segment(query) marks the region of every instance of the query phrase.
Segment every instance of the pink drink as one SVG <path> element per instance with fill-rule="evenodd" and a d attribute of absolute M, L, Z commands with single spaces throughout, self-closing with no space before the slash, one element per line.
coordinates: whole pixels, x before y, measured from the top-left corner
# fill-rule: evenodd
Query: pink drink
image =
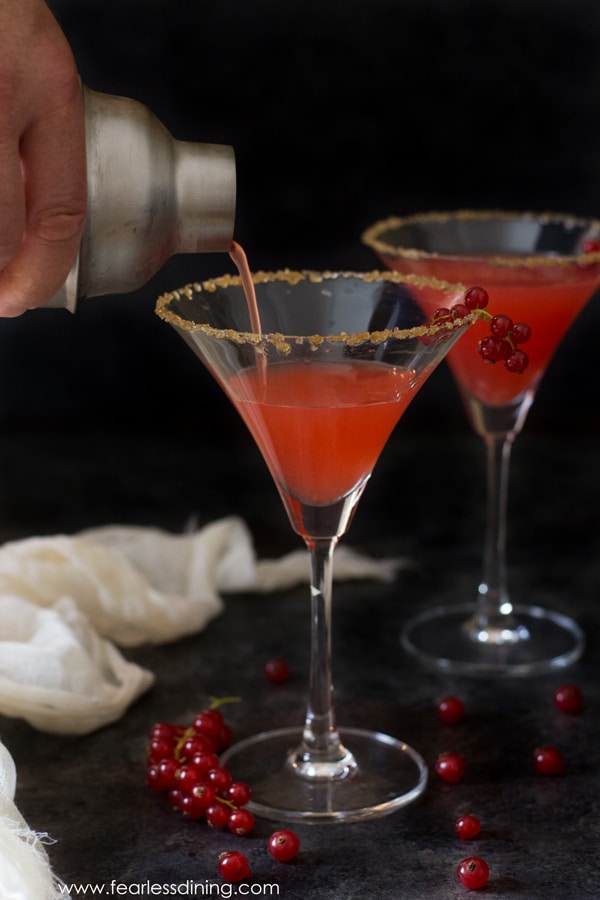
<path fill-rule="evenodd" d="M 227 387 L 228 393 L 254 437 L 279 488 L 306 506 L 322 506 L 334 503 L 360 486 L 367 479 L 393 428 L 428 374 L 427 370 L 416 379 L 413 373 L 392 366 L 371 362 L 347 360 L 342 362 L 296 361 L 277 363 L 268 367 L 267 379 L 255 368 L 230 378 Z"/>
<path fill-rule="evenodd" d="M 476 322 L 450 351 L 447 358 L 455 379 L 465 390 L 487 406 L 511 405 L 528 390 L 535 389 L 563 336 L 596 289 L 600 280 L 598 265 L 553 264 L 550 257 L 547 265 L 526 266 L 495 265 L 473 258 L 450 260 L 428 258 L 424 261 L 388 256 L 381 256 L 389 268 L 405 272 L 409 271 L 454 282 L 459 281 L 485 288 L 489 296 L 488 310 L 492 315 L 503 314 L 512 318 L 514 322 L 525 321 L 531 328 L 531 338 L 523 347 L 529 357 L 529 366 L 518 376 L 507 371 L 502 364 L 484 365 L 477 351 L 478 342 L 490 332 L 488 322 Z M 428 315 L 434 312 L 433 308 L 425 310 Z"/>

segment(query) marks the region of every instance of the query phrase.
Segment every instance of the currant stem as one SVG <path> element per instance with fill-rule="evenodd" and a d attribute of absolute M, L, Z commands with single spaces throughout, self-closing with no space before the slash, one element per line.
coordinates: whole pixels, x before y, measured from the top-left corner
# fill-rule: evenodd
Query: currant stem
<path fill-rule="evenodd" d="M 306 539 L 310 553 L 311 571 L 311 650 L 309 680 L 309 694 L 301 745 L 288 758 L 288 763 L 303 777 L 315 780 L 329 780 L 348 777 L 357 767 L 352 755 L 342 744 L 336 725 L 333 695 L 331 652 L 332 557 L 338 538 Z"/>

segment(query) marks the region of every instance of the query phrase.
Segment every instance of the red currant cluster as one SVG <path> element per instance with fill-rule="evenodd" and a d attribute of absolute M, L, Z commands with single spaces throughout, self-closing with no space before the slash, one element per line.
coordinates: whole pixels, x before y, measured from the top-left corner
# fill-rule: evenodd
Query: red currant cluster
<path fill-rule="evenodd" d="M 231 740 L 231 731 L 218 707 L 222 701 L 217 701 L 211 707 L 203 710 L 196 716 L 191 726 L 186 727 L 166 722 L 158 723 L 151 728 L 147 760 L 147 783 L 157 793 L 166 793 L 171 807 L 191 819 L 204 820 L 213 827 L 227 827 L 234 833 L 240 835 L 250 834 L 254 826 L 254 815 L 245 807 L 253 795 L 250 788 L 245 782 L 234 782 L 229 771 L 219 765 L 218 752 L 226 748 Z"/>
<path fill-rule="evenodd" d="M 466 317 L 476 311 L 479 317 L 489 320 L 491 334 L 482 339 L 478 346 L 478 352 L 485 362 L 492 364 L 502 361 L 509 372 L 521 374 L 529 364 L 528 354 L 519 347 L 528 341 L 531 335 L 531 327 L 523 322 L 514 323 L 510 317 L 500 314 L 493 316 L 486 310 L 489 298 L 487 293 L 482 287 L 473 287 L 466 291 L 463 303 L 456 303 L 450 308 L 440 308 L 433 314 L 432 324 L 441 326 Z"/>
<path fill-rule="evenodd" d="M 489 868 L 484 859 L 473 855 L 462 860 L 457 867 L 457 879 L 466 887 L 473 890 L 483 887 L 489 879 Z M 444 781 L 450 783 L 460 783 L 464 777 L 466 766 L 464 758 L 458 753 L 446 752 L 439 755 L 435 765 L 436 774 Z M 564 757 L 560 750 L 552 745 L 535 749 L 533 756 L 534 764 L 537 771 L 544 775 L 561 775 L 564 770 Z M 583 707 L 583 695 L 579 687 L 573 684 L 564 684 L 555 690 L 553 697 L 554 705 L 562 712 L 568 714 L 577 714 Z M 456 724 L 464 718 L 465 712 L 464 704 L 459 698 L 452 696 L 443 698 L 438 704 L 437 710 L 440 720 L 447 724 Z M 456 834 L 462 840 L 468 840 L 478 836 L 481 829 L 481 822 L 474 814 L 461 815 L 454 823 Z"/>

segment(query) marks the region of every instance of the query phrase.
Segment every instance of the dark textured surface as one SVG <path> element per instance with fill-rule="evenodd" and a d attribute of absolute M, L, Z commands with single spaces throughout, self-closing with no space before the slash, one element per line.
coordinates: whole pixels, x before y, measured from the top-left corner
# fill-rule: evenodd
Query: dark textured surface
<path fill-rule="evenodd" d="M 57 839 L 49 849 L 55 870 L 67 883 L 103 885 L 107 894 L 113 879 L 139 895 L 141 884 L 175 884 L 183 892 L 188 879 L 217 886 L 216 860 L 221 849 L 240 848 L 248 853 L 256 885 L 274 884 L 281 897 L 299 900 L 375 897 L 446 900 L 466 896 L 454 873 L 459 860 L 473 852 L 486 857 L 492 873 L 484 896 L 520 900 L 575 900 L 598 897 L 600 696 L 597 597 L 600 591 L 598 439 L 531 431 L 515 447 L 510 536 L 511 578 L 515 597 L 537 600 L 576 615 L 590 640 L 584 660 L 566 673 L 515 681 L 475 681 L 423 672 L 399 650 L 398 633 L 409 614 L 442 599 L 459 600 L 473 593 L 479 572 L 481 508 L 481 448 L 464 427 L 443 432 L 423 431 L 407 418 L 384 452 L 346 541 L 374 555 L 407 555 L 416 565 L 390 586 L 369 582 L 336 586 L 334 605 L 334 667 L 340 723 L 381 729 L 409 741 L 432 766 L 441 750 L 461 751 L 468 765 L 462 785 L 443 785 L 433 773 L 425 796 L 412 806 L 380 820 L 351 825 L 297 827 L 303 850 L 294 865 L 275 864 L 264 845 L 275 824 L 260 820 L 252 837 L 238 838 L 177 817 L 143 784 L 146 732 L 157 719 L 189 720 L 210 695 L 241 694 L 244 702 L 230 708 L 228 718 L 237 736 L 302 720 L 306 688 L 308 597 L 304 587 L 273 596 L 228 597 L 224 614 L 199 635 L 168 646 L 137 649 L 126 654 L 156 672 L 157 684 L 119 723 L 83 738 L 44 736 L 18 720 L 0 719 L 0 735 L 15 756 L 19 775 L 17 802 L 31 825 Z M 204 521 L 233 512 L 244 515 L 251 525 L 261 557 L 297 546 L 261 462 L 242 442 L 232 445 L 229 457 L 209 451 L 195 430 L 173 429 L 169 438 L 120 433 L 61 436 L 48 431 L 3 437 L 4 459 L 13 476 L 5 482 L 4 527 L 13 537 L 33 532 L 45 533 L 113 521 L 143 522 L 177 528 L 192 514 Z M 532 750 L 541 743 L 557 743 L 568 759 L 563 777 L 543 779 L 533 771 Z M 568 718 L 552 708 L 552 690 L 566 678 L 580 683 L 586 695 L 585 711 Z M 444 726 L 436 719 L 435 702 L 448 691 L 460 695 L 469 714 L 458 726 Z M 262 665 L 273 654 L 287 657 L 294 672 L 289 683 L 275 688 L 264 680 Z M 478 840 L 461 844 L 452 831 L 455 816 L 470 811 L 480 816 L 484 827 Z M 23 471 L 24 448 L 33 441 L 45 460 L 29 473 Z"/>

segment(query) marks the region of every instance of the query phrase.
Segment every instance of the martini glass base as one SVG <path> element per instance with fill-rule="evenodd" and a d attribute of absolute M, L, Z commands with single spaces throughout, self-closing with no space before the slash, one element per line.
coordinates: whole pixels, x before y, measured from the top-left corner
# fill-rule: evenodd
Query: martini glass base
<path fill-rule="evenodd" d="M 417 799 L 425 789 L 427 781 L 427 767 L 418 753 L 401 741 L 382 733 L 352 728 L 340 729 L 340 737 L 356 759 L 359 768 L 352 776 L 332 781 L 310 780 L 299 775 L 284 761 L 301 742 L 302 728 L 289 727 L 261 733 L 236 743 L 221 755 L 221 764 L 230 769 L 235 779 L 250 784 L 253 796 L 247 807 L 256 815 L 283 822 L 312 824 L 321 823 L 353 822 L 388 815 Z"/>
<path fill-rule="evenodd" d="M 510 639 L 496 643 L 475 638 L 470 628 L 476 607 L 473 603 L 463 605 L 434 607 L 412 618 L 404 628 L 401 639 L 403 647 L 427 667 L 452 674 L 489 677 L 505 677 L 535 675 L 566 667 L 576 662 L 582 655 L 585 644 L 584 633 L 574 620 L 562 614 L 536 606 L 515 606 Z"/>

